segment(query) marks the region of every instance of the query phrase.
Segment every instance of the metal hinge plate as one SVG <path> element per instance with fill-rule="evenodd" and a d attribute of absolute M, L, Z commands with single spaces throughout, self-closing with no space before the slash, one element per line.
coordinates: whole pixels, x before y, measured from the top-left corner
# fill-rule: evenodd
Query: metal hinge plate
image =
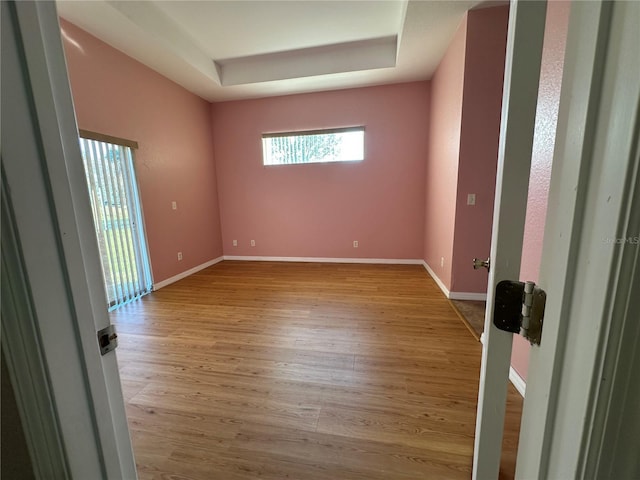
<path fill-rule="evenodd" d="M 546 301 L 546 293 L 532 282 L 519 282 L 506 280 L 497 283 L 494 304 L 494 316 L 493 321 L 495 326 L 502 330 L 514 333 L 520 333 L 533 344 L 539 345 L 541 340 L 543 319 Z"/>
<path fill-rule="evenodd" d="M 117 335 L 116 330 L 114 325 L 110 325 L 102 329 L 97 332 L 98 343 L 100 348 L 101 355 L 104 355 L 109 352 L 115 349 L 118 345 L 117 340 Z"/>

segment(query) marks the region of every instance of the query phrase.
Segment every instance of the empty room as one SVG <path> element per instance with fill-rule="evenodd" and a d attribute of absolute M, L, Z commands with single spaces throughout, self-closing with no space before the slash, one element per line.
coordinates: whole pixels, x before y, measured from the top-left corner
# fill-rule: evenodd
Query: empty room
<path fill-rule="evenodd" d="M 136 462 L 140 478 L 174 474 L 195 478 L 382 478 L 467 477 L 471 472 L 481 344 L 472 336 L 423 266 L 426 251 L 436 275 L 445 279 L 452 260 L 451 239 L 457 177 L 451 137 L 464 128 L 487 129 L 491 140 L 473 147 L 475 165 L 467 167 L 479 189 L 475 209 L 486 220 L 463 271 L 480 300 L 486 291 L 486 272 L 471 269 L 471 256 L 488 256 L 508 15 L 508 5 L 466 12 L 469 4 L 409 4 L 403 18 L 402 2 L 216 2 L 185 5 L 160 2 L 119 6 L 63 3 L 61 25 L 79 129 L 138 142 L 134 154 L 154 286 L 152 295 L 114 310 L 111 316 L 119 334 L 118 361 Z M 175 29 L 147 46 L 149 58 L 168 49 L 191 48 L 168 57 L 175 63 L 170 80 L 128 56 L 125 42 L 139 49 L 143 42 L 123 35 L 154 35 L 145 25 L 120 26 L 108 14 L 125 23 L 154 18 L 158 27 Z M 482 108 L 484 125 L 465 126 L 461 117 L 465 75 L 483 97 L 468 107 L 470 117 Z M 518 395 L 514 390 L 506 438 L 510 447 L 517 442 Z M 180 65 L 200 52 L 198 44 L 218 63 Z M 101 41 L 90 34 L 97 19 L 114 33 Z M 515 449 L 511 448 L 504 467 L 513 471 Z"/>
<path fill-rule="evenodd" d="M 574 62 L 563 80 L 572 5 L 568 2 L 421 1 L 99 1 L 3 2 L 3 80 L 20 94 L 3 86 L 3 102 L 25 117 L 3 115 L 3 124 L 30 135 L 3 152 L 3 240 L 3 318 L 25 318 L 3 329 L 3 419 L 3 474 L 23 478 L 337 479 L 516 478 L 516 468 L 529 468 L 530 458 L 517 447 L 535 438 L 524 400 L 542 396 L 540 348 L 546 293 L 533 283 L 550 276 L 549 240 L 560 222 L 547 204 L 558 198 L 551 168 L 562 124 L 561 85 L 580 76 Z M 526 390 L 530 364 L 535 367 L 532 393 Z M 587 18 L 595 4 L 575 7 Z M 19 157 L 40 159 L 29 163 L 4 161 Z M 45 312 L 56 312 L 47 326 Z"/>

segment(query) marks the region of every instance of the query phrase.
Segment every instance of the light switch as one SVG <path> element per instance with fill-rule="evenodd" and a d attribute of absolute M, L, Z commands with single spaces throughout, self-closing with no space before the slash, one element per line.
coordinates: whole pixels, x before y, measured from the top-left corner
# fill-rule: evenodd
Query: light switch
<path fill-rule="evenodd" d="M 177 210 L 177 203 L 176 201 L 172 201 L 172 208 L 173 210 Z"/>
<path fill-rule="evenodd" d="M 476 203 L 476 194 L 470 193 L 467 197 L 467 205 L 475 205 Z"/>

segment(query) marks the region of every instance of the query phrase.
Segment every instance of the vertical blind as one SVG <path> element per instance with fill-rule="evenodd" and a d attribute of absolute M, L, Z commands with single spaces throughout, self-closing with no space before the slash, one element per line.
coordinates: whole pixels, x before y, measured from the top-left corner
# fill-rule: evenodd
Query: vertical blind
<path fill-rule="evenodd" d="M 263 156 L 263 165 L 272 165 L 339 162 L 360 161 L 364 159 L 364 127 L 351 127 L 347 128 L 330 129 L 296 132 L 262 134 Z"/>
<path fill-rule="evenodd" d="M 152 282 L 140 200 L 135 175 L 132 149 L 128 146 L 85 138 L 81 138 L 80 143 L 90 195 L 91 205 L 98 242 L 109 311 L 151 292 Z"/>

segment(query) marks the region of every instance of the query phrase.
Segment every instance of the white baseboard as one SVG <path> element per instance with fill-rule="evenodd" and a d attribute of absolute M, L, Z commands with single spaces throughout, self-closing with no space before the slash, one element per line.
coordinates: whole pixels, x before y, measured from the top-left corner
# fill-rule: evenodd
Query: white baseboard
<path fill-rule="evenodd" d="M 421 263 L 448 299 L 455 300 L 467 300 L 486 301 L 486 293 L 460 292 L 453 292 L 449 291 L 444 284 L 436 274 L 426 262 L 423 260 L 419 263 Z"/>
<path fill-rule="evenodd" d="M 518 373 L 513 367 L 510 367 L 509 374 L 509 379 L 516 389 L 521 395 L 523 397 L 525 397 L 526 385 L 525 381 Z"/>
<path fill-rule="evenodd" d="M 403 264 L 418 265 L 424 263 L 421 259 L 389 259 L 367 258 L 340 258 L 318 257 L 287 257 L 265 256 L 236 256 L 224 255 L 192 268 L 179 274 L 154 284 L 153 289 L 154 291 L 176 282 L 212 265 L 224 260 L 253 261 L 294 262 L 333 263 L 375 264 Z"/>
<path fill-rule="evenodd" d="M 445 295 L 448 299 L 450 295 L 450 292 L 439 278 L 431 268 L 426 262 L 427 261 L 422 260 L 422 264 L 429 274 L 433 279 Z"/>
<path fill-rule="evenodd" d="M 159 282 L 153 285 L 153 290 L 155 291 L 189 276 L 217 263 L 221 262 L 225 258 L 222 256 L 214 259 L 192 268 L 181 273 Z"/>
<path fill-rule="evenodd" d="M 454 300 L 467 300 L 482 301 L 486 301 L 487 296 L 486 293 L 461 292 L 450 292 L 449 297 L 447 298 Z"/>
<path fill-rule="evenodd" d="M 250 261 L 290 262 L 319 263 L 343 263 L 366 264 L 405 264 L 418 265 L 424 262 L 419 259 L 389 259 L 367 258 L 341 258 L 319 257 L 288 257 L 266 256 L 242 256 L 224 255 L 223 260 Z"/>

